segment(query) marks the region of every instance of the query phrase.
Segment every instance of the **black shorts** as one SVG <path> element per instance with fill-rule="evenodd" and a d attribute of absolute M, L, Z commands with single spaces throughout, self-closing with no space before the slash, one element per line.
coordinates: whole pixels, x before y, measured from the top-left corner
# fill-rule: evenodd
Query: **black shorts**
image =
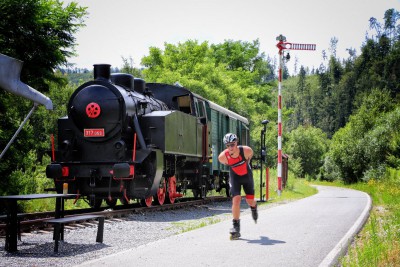
<path fill-rule="evenodd" d="M 241 194 L 241 188 L 243 185 L 243 189 L 246 195 L 253 195 L 254 197 L 254 184 L 252 172 L 251 170 L 248 170 L 248 173 L 246 175 L 240 176 L 235 173 L 231 170 L 230 169 L 229 183 L 232 197 L 236 196 Z"/>

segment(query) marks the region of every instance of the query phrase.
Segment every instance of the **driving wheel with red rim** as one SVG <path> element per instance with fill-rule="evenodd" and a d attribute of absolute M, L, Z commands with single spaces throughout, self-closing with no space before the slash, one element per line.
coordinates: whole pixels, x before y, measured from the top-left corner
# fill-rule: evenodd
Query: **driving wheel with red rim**
<path fill-rule="evenodd" d="M 165 201 L 166 197 L 166 183 L 165 178 L 162 178 L 160 184 L 160 185 L 157 191 L 157 198 L 155 198 L 155 203 L 159 205 L 163 205 Z"/>
<path fill-rule="evenodd" d="M 150 207 L 152 205 L 153 197 L 154 196 L 151 196 L 144 199 L 142 199 L 141 198 L 140 203 L 143 207 Z"/>
<path fill-rule="evenodd" d="M 167 201 L 172 204 L 174 203 L 177 197 L 181 197 L 182 195 L 177 193 L 176 190 L 176 178 L 177 177 L 173 176 L 168 179 L 168 196 Z"/>

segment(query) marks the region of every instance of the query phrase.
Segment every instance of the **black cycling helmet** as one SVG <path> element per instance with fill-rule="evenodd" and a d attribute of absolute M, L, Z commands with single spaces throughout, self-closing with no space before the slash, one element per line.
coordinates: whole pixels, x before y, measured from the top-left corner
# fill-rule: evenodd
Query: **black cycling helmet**
<path fill-rule="evenodd" d="M 229 143 L 231 143 L 235 141 L 237 141 L 237 139 L 238 139 L 236 135 L 232 133 L 229 133 L 225 135 L 223 139 L 223 141 L 225 145 Z"/>

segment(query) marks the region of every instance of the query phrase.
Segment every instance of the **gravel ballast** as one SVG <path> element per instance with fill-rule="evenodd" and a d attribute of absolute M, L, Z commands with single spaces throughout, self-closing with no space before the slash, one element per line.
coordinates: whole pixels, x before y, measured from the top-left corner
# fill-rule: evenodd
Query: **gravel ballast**
<path fill-rule="evenodd" d="M 4 249 L 5 241 L 4 237 L 0 239 L 0 255 L 1 257 L 0 266 L 72 266 L 80 264 L 84 262 L 150 243 L 167 237 L 173 235 L 209 224 L 231 219 L 231 201 L 217 202 L 199 206 L 195 206 L 187 208 L 160 212 L 147 212 L 140 214 L 133 214 L 126 217 L 114 219 L 107 219 L 104 226 L 104 234 L 103 243 L 96 243 L 97 224 L 91 226 L 79 227 L 65 230 L 64 241 L 59 242 L 59 254 L 54 253 L 54 248 L 53 233 L 49 231 L 42 231 L 22 236 L 22 241 L 18 241 L 18 252 L 12 253 L 7 253 Z M 243 200 L 242 206 L 242 215 L 251 211 Z M 266 208 L 265 204 L 262 208 Z"/>

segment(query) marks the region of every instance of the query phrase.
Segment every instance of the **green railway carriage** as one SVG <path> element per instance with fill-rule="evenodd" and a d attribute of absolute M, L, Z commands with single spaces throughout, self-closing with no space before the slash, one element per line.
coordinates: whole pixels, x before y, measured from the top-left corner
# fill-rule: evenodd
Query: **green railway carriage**
<path fill-rule="evenodd" d="M 239 115 L 208 100 L 208 104 L 211 116 L 210 120 L 211 120 L 212 127 L 211 131 L 212 149 L 213 154 L 212 159 L 212 167 L 215 175 L 228 170 L 228 167 L 220 164 L 218 161 L 218 155 L 226 148 L 222 141 L 225 134 L 229 132 L 234 133 L 239 137 L 239 144 L 244 145 L 249 145 L 250 141 L 249 128 L 249 122 L 246 118 Z"/>

